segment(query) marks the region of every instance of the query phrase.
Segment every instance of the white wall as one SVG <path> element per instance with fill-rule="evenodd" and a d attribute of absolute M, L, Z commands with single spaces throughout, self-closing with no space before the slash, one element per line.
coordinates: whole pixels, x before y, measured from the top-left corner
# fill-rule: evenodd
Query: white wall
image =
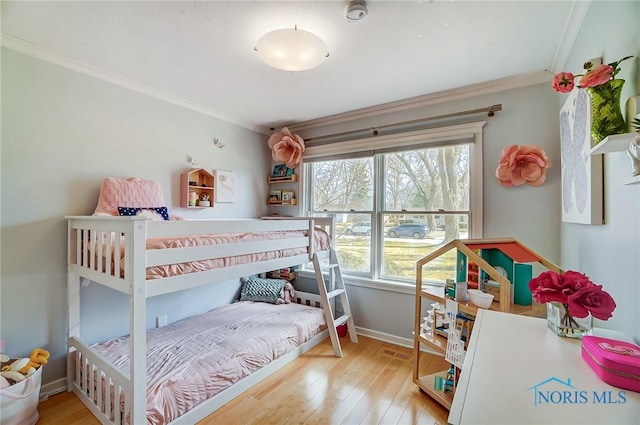
<path fill-rule="evenodd" d="M 62 216 L 91 214 L 96 206 L 101 180 L 108 176 L 127 178 L 133 176 L 160 182 L 169 211 L 191 218 L 234 218 L 257 217 L 266 213 L 267 190 L 265 180 L 270 171 L 270 157 L 265 136 L 62 68 L 3 48 L 2 55 L 1 260 L 1 297 L 0 333 L 6 344 L 6 352 L 14 356 L 26 356 L 34 347 L 44 347 L 52 353 L 52 359 L 44 370 L 44 381 L 48 382 L 65 376 L 66 307 L 66 222 Z M 206 168 L 236 171 L 237 203 L 217 204 L 213 209 L 195 211 L 179 208 L 179 175 L 191 166 L 185 158 L 191 154 Z M 93 325 L 81 330 L 89 340 L 128 332 L 128 298 L 93 284 L 81 292 L 84 303 L 83 318 L 94 317 Z M 227 282 L 217 286 L 182 292 L 175 297 L 158 297 L 149 302 L 149 324 L 156 314 L 168 313 L 170 321 L 229 302 L 237 291 L 237 282 Z M 214 148 L 212 138 L 217 137 L 227 146 L 223 149 Z"/>
<path fill-rule="evenodd" d="M 501 103 L 503 110 L 490 117 L 485 114 L 468 117 L 464 121 L 475 121 L 486 120 L 483 139 L 484 218 L 483 236 L 487 238 L 502 237 L 513 237 L 555 263 L 560 262 L 560 169 L 559 124 L 556 94 L 548 84 L 532 86 L 461 100 L 401 112 L 307 131 L 300 134 L 317 136 L 440 115 L 459 111 L 472 110 Z M 354 286 L 347 281 L 349 288 L 349 299 L 357 326 L 405 338 L 411 338 L 414 316 L 414 293 L 395 293 L 384 290 Z M 535 144 L 541 146 L 553 162 L 544 185 L 540 187 L 523 186 L 508 188 L 501 187 L 495 177 L 495 171 L 503 148 L 511 144 Z"/>
<path fill-rule="evenodd" d="M 624 186 L 623 182 L 631 178 L 631 162 L 622 151 L 604 155 L 605 176 L 605 225 L 583 225 L 562 223 L 562 266 L 585 273 L 614 297 L 617 307 L 613 317 L 605 322 L 597 321 L 596 326 L 622 331 L 640 343 L 640 254 L 640 185 Z M 602 57 L 605 63 L 613 62 L 631 54 L 635 57 L 622 63 L 618 77 L 626 80 L 622 98 L 623 107 L 627 98 L 640 92 L 640 1 L 626 2 L 593 2 L 568 60 L 563 69 L 576 73 L 581 72 L 584 61 L 596 57 Z M 563 103 L 567 96 L 559 96 L 559 105 Z"/>

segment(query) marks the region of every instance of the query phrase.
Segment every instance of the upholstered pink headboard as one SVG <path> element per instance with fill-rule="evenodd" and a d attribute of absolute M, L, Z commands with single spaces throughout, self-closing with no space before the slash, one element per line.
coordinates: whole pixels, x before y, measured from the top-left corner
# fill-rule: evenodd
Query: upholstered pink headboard
<path fill-rule="evenodd" d="M 106 214 L 115 216 L 119 216 L 118 207 L 161 207 L 166 206 L 161 188 L 156 182 L 149 180 L 143 180 L 135 178 L 120 179 L 111 177 L 107 177 L 102 181 L 98 203 L 94 215 Z"/>

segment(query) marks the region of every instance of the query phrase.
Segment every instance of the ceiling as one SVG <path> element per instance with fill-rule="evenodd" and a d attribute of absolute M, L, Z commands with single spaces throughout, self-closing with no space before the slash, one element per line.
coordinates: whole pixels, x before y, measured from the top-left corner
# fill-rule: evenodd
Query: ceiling
<path fill-rule="evenodd" d="M 347 21 L 346 16 L 347 1 L 184 1 L 16 2 L 2 1 L 2 44 L 9 48 L 259 131 L 410 98 L 457 89 L 496 80 L 562 67 L 589 3 L 568 1 L 368 1 L 368 17 L 358 21 Z M 327 44 L 330 55 L 319 67 L 308 71 L 292 73 L 274 69 L 260 62 L 253 48 L 259 37 L 270 30 L 294 26 L 318 34 Z"/>

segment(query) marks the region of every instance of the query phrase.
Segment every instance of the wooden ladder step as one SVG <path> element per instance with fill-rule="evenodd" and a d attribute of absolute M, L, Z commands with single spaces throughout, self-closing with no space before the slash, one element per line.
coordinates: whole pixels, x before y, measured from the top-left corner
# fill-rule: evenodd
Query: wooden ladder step
<path fill-rule="evenodd" d="M 336 327 L 341 325 L 347 322 L 351 317 L 350 315 L 343 315 L 339 317 L 333 320 L 335 328 Z"/>
<path fill-rule="evenodd" d="M 330 299 L 334 298 L 344 293 L 345 293 L 345 289 L 341 288 L 337 289 L 336 289 L 327 293 L 327 298 Z"/>
<path fill-rule="evenodd" d="M 336 263 L 332 263 L 322 267 L 321 268 L 322 271 L 326 271 L 332 269 L 340 267 L 338 266 L 340 265 Z"/>

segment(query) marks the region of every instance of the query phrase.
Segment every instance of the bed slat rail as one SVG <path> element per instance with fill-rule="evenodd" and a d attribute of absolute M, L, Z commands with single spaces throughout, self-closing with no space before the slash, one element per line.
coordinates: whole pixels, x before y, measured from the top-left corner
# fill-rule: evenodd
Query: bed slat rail
<path fill-rule="evenodd" d="M 248 276 L 254 274 L 262 273 L 269 270 L 277 270 L 283 268 L 289 267 L 293 264 L 302 264 L 308 261 L 308 254 L 301 254 L 303 255 L 293 256 L 259 262 L 260 263 L 249 263 L 182 275 L 168 277 L 161 279 L 155 279 L 147 280 L 147 289 L 146 293 L 147 297 L 151 297 L 168 293 L 175 292 L 175 288 L 187 289 L 208 284 L 215 281 L 222 281 L 236 279 L 240 276 Z"/>
<path fill-rule="evenodd" d="M 129 416 L 131 411 L 130 406 L 131 383 L 127 376 L 101 358 L 99 354 L 75 337 L 69 337 L 70 360 L 69 364 L 74 364 L 74 375 L 70 377 L 72 389 L 89 410 L 104 424 L 122 425 L 127 422 L 123 419 Z"/>
<path fill-rule="evenodd" d="M 248 243 L 245 241 L 240 241 L 236 243 L 227 243 L 219 245 L 189 246 L 191 247 L 162 249 L 160 250 L 153 249 L 147 250 L 147 267 L 160 265 L 173 264 L 192 261 L 197 261 L 222 258 L 232 256 L 251 254 L 273 250 L 273 240 L 265 240 L 263 241 L 255 241 Z M 309 242 L 307 237 L 301 237 L 299 238 L 289 238 L 278 240 L 278 249 L 301 248 L 306 248 Z"/>
<path fill-rule="evenodd" d="M 276 221 L 270 220 L 248 219 L 244 219 L 226 220 L 206 220 L 164 221 L 147 221 L 147 237 L 159 237 L 206 234 L 240 233 L 303 230 L 308 230 L 308 219 L 303 221 L 297 220 Z"/>

